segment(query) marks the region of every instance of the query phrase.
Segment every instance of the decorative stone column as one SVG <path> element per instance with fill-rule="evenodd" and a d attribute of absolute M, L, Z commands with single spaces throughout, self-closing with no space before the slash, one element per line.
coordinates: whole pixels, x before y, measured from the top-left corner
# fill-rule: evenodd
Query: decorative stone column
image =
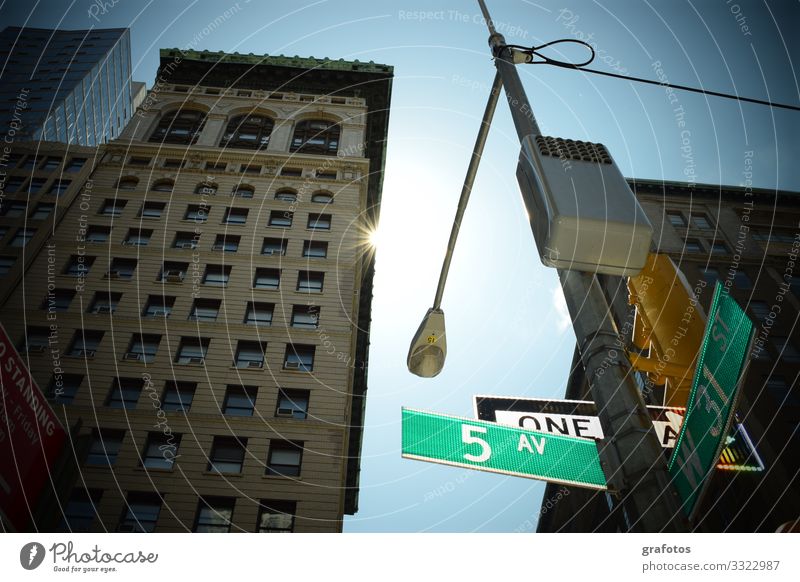
<path fill-rule="evenodd" d="M 287 119 L 276 119 L 274 128 L 270 137 L 270 140 L 266 152 L 279 152 L 284 153 L 288 152 L 291 138 L 294 130 L 294 121 Z"/>
<path fill-rule="evenodd" d="M 218 145 L 224 131 L 227 120 L 227 116 L 222 114 L 217 114 L 211 113 L 206 116 L 205 124 L 195 145 L 202 146 L 213 147 Z"/>

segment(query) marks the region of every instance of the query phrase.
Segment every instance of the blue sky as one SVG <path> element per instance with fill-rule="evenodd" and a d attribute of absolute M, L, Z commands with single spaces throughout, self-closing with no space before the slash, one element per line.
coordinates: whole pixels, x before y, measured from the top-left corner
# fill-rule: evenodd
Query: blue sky
<path fill-rule="evenodd" d="M 501 99 L 462 230 L 443 304 L 448 320 L 449 358 L 444 372 L 432 380 L 417 379 L 404 369 L 410 337 L 431 301 L 461 184 L 494 71 L 486 46 L 487 32 L 475 2 L 304 1 L 294 2 L 140 2 L 123 0 L 102 10 L 93 2 L 7 2 L 0 6 L 0 21 L 10 25 L 74 28 L 130 26 L 132 38 L 134 77 L 153 85 L 159 48 L 171 47 L 368 60 L 395 66 L 373 315 L 369 391 L 363 453 L 360 513 L 346 520 L 345 531 L 529 531 L 534 528 L 543 489 L 540 482 L 403 460 L 399 457 L 401 405 L 471 416 L 473 394 L 563 396 L 575 339 L 565 318 L 555 271 L 540 266 L 514 176 L 518 145 L 508 111 Z M 562 38 L 587 38 L 598 51 L 597 68 L 793 104 L 800 102 L 796 72 L 789 57 L 800 58 L 796 28 L 800 15 L 797 2 L 713 1 L 592 2 L 585 0 L 493 0 L 489 9 L 510 43 L 529 45 Z M 603 142 L 627 176 L 741 185 L 747 153 L 753 150 L 752 185 L 800 191 L 798 113 L 679 92 L 672 104 L 664 89 L 549 67 L 526 66 L 519 69 L 542 131 L 548 135 Z M 227 10 L 229 14 L 213 32 L 206 27 Z M 692 158 L 682 155 L 688 138 Z M 572 48 L 564 57 L 583 55 Z"/>

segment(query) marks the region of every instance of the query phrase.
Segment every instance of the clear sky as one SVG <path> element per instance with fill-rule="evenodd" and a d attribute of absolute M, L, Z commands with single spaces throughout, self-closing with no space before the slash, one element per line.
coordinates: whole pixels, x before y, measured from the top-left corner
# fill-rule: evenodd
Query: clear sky
<path fill-rule="evenodd" d="M 62 28 L 131 27 L 134 78 L 153 84 L 160 48 L 170 47 L 382 61 L 395 67 L 373 310 L 368 398 L 359 514 L 346 519 L 345 531 L 527 531 L 534 530 L 544 485 L 539 482 L 400 459 L 400 407 L 404 405 L 471 417 L 473 394 L 562 397 L 575 343 L 554 271 L 540 265 L 514 177 L 518 145 L 507 107 L 500 102 L 462 230 L 443 304 L 447 316 L 449 357 L 444 371 L 435 379 L 421 380 L 404 368 L 409 341 L 432 299 L 460 188 L 494 71 L 477 2 L 301 0 L 295 1 L 105 1 L 18 1 L 0 3 L 2 24 Z M 599 52 L 592 67 L 797 105 L 800 101 L 797 78 L 799 3 L 792 1 L 713 0 L 687 1 L 490 0 L 491 14 L 510 43 L 530 45 L 562 38 L 583 38 Z M 544 134 L 605 143 L 626 176 L 737 185 L 744 182 L 745 157 L 753 151 L 752 185 L 800 191 L 799 113 L 680 92 L 672 103 L 664 89 L 549 67 L 525 66 L 519 70 Z M 222 15 L 222 23 L 212 31 L 207 25 Z M 581 58 L 582 52 L 571 50 L 563 57 Z"/>

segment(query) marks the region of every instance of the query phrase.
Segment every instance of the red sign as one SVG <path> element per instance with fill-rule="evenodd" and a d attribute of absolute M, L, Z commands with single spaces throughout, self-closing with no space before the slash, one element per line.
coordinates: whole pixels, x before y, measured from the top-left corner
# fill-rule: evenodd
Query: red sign
<path fill-rule="evenodd" d="M 49 476 L 50 468 L 62 449 L 66 436 L 66 432 L 31 375 L 2 325 L 0 324 L 0 416 L 0 508 L 15 528 L 21 531 L 28 529 L 32 511 Z"/>

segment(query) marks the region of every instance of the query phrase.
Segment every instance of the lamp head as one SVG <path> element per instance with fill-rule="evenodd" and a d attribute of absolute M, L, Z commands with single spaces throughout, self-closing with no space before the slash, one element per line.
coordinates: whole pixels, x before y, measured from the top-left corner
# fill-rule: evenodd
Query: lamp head
<path fill-rule="evenodd" d="M 430 308 L 427 312 L 420 325 L 411 343 L 407 360 L 407 365 L 410 372 L 424 378 L 434 377 L 441 372 L 446 358 L 446 343 L 444 314 L 442 310 Z"/>

